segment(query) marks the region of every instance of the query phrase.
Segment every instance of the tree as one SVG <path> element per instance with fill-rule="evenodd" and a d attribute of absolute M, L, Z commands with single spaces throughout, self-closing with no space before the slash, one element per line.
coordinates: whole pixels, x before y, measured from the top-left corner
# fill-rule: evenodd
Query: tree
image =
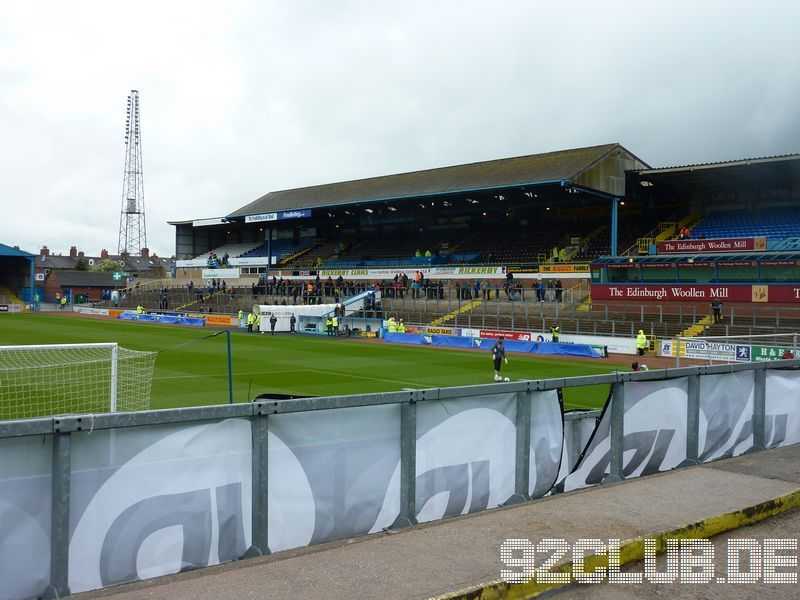
<path fill-rule="evenodd" d="M 81 257 L 82 258 L 79 258 L 75 265 L 75 269 L 78 271 L 87 271 L 88 269 L 88 265 L 86 261 Z"/>
<path fill-rule="evenodd" d="M 116 272 L 124 270 L 124 266 L 122 262 L 117 260 L 109 259 L 103 259 L 98 262 L 94 267 L 92 267 L 91 271 L 96 272 Z"/>

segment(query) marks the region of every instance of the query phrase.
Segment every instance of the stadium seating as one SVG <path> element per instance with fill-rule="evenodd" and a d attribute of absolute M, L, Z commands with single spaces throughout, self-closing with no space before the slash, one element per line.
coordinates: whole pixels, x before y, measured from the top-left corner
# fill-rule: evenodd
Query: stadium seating
<path fill-rule="evenodd" d="M 220 257 L 224 256 L 227 253 L 229 257 L 237 257 L 242 255 L 258 245 L 250 241 L 243 243 L 227 243 L 202 254 L 196 258 L 203 258 L 208 256 L 209 254 L 213 253 Z"/>
<path fill-rule="evenodd" d="M 800 208 L 792 207 L 763 208 L 754 214 L 748 211 L 719 211 L 712 212 L 692 230 L 692 238 L 696 239 L 701 236 L 705 238 L 730 238 L 764 236 L 768 238 L 786 238 L 800 235 Z"/>
<path fill-rule="evenodd" d="M 379 266 L 425 264 L 434 264 L 451 261 L 442 257 L 464 237 L 466 233 L 449 230 L 429 230 L 422 233 L 416 233 L 412 231 L 389 233 L 367 236 L 346 250 L 341 257 L 326 261 L 325 265 L 331 267 L 369 266 Z M 431 256 L 424 256 L 429 251 Z M 418 251 L 422 256 L 416 257 Z"/>
<path fill-rule="evenodd" d="M 274 257 L 279 261 L 283 258 L 297 252 L 302 248 L 309 245 L 310 240 L 304 242 L 296 243 L 291 240 L 273 240 L 269 249 Z M 267 244 L 266 242 L 250 250 L 241 255 L 242 258 L 263 257 L 267 257 L 269 253 Z"/>

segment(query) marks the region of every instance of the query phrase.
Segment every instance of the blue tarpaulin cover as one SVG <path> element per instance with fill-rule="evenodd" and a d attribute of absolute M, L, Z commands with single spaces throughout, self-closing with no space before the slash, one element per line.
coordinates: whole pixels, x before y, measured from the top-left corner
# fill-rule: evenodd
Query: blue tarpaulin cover
<path fill-rule="evenodd" d="M 406 333 L 386 333 L 383 338 L 385 342 L 424 345 L 428 344 L 445 347 L 470 348 L 489 350 L 497 340 L 490 338 L 474 338 L 457 336 L 435 335 L 426 335 Z M 589 345 L 583 344 L 505 340 L 505 348 L 511 352 L 517 352 L 546 355 L 575 356 L 597 358 L 602 356 L 598 350 Z"/>
<path fill-rule="evenodd" d="M 186 317 L 175 315 L 153 314 L 138 314 L 134 312 L 122 312 L 118 318 L 122 320 L 149 322 L 195 326 L 201 327 L 205 326 L 205 318 Z"/>
<path fill-rule="evenodd" d="M 468 337 L 441 335 L 431 335 L 431 344 L 437 346 L 442 346 L 466 348 L 474 348 L 473 339 Z"/>
<path fill-rule="evenodd" d="M 383 338 L 385 342 L 423 345 L 430 343 L 424 339 L 426 337 L 420 334 L 386 332 Z"/>

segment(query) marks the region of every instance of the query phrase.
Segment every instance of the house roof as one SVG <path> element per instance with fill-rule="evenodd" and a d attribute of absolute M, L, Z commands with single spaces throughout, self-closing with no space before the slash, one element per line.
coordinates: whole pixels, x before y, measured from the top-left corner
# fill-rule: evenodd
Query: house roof
<path fill-rule="evenodd" d="M 123 261 L 123 270 L 128 271 L 146 271 L 160 267 L 167 269 L 174 267 L 176 259 L 156 256 L 145 257 L 135 256 L 123 258 L 117 255 L 108 257 L 109 260 Z M 74 270 L 78 262 L 81 258 L 90 267 L 105 259 L 100 257 L 92 256 L 75 257 L 54 255 L 44 256 L 39 255 L 35 257 L 35 261 L 36 267 L 60 270 Z"/>
<path fill-rule="evenodd" d="M 394 200 L 405 198 L 471 192 L 559 182 L 575 178 L 621 146 L 615 143 L 588 147 L 425 170 L 322 185 L 271 192 L 233 212 L 227 218 L 232 219 L 260 213 L 313 208 L 355 203 Z"/>

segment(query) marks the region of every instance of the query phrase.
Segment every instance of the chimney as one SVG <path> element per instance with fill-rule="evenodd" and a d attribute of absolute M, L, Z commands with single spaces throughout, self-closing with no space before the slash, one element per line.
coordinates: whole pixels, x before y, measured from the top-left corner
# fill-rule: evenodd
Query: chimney
<path fill-rule="evenodd" d="M 70 249 L 70 254 L 69 254 L 71 258 L 76 258 L 78 254 L 78 252 L 76 246 L 72 246 Z"/>
<path fill-rule="evenodd" d="M 149 250 L 147 247 L 143 247 L 142 249 L 141 247 L 141 256 L 144 258 L 148 258 L 149 256 Z"/>
<path fill-rule="evenodd" d="M 40 255 L 43 256 L 50 256 L 50 251 L 47 246 L 43 246 L 40 251 Z"/>
<path fill-rule="evenodd" d="M 100 258 L 103 259 L 108 259 L 109 255 L 107 250 L 106 249 L 102 249 L 100 254 Z"/>
<path fill-rule="evenodd" d="M 84 251 L 79 251 L 78 253 L 78 257 L 81 258 L 83 258 L 85 255 Z"/>

